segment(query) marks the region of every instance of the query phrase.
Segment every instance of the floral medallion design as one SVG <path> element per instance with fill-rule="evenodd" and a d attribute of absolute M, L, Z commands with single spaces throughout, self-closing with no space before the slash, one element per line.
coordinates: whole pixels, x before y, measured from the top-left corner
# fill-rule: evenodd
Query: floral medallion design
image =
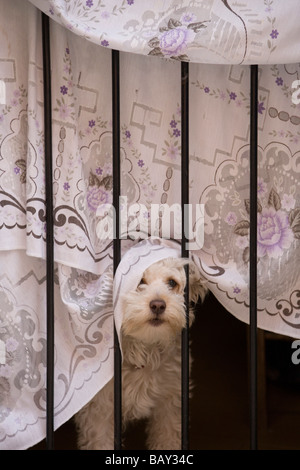
<path fill-rule="evenodd" d="M 102 178 L 98 177 L 97 172 L 96 168 L 96 174 L 93 174 L 91 170 L 89 180 L 89 185 L 87 195 L 87 204 L 90 211 L 96 212 L 99 206 L 112 203 L 112 175 L 108 174 Z"/>
<path fill-rule="evenodd" d="M 299 181 L 299 156 L 292 154 L 287 146 L 277 143 L 270 143 L 265 149 L 259 148 L 257 220 L 257 265 L 259 306 L 267 304 L 266 311 L 271 314 L 279 314 L 286 322 L 298 324 L 297 308 L 292 309 L 292 301 L 285 298 L 287 292 L 297 292 L 297 281 L 300 275 L 299 258 L 300 218 Z M 221 266 L 228 273 L 232 272 L 232 283 L 227 292 L 228 296 L 238 302 L 248 302 L 250 211 L 249 188 L 249 147 L 245 146 L 239 150 L 236 161 L 230 160 L 224 161 L 217 170 L 215 178 L 216 185 L 210 186 L 204 191 L 201 201 L 205 206 L 205 238 L 204 251 L 212 255 L 216 265 Z M 288 311 L 289 319 L 285 318 Z M 285 307 L 288 302 L 289 308 Z"/>
<path fill-rule="evenodd" d="M 3 437 L 1 431 L 1 425 L 12 412 L 16 405 L 17 401 L 21 399 L 22 395 L 26 390 L 30 390 L 30 395 L 32 402 L 32 407 L 36 406 L 41 410 L 45 410 L 44 393 L 44 374 L 46 363 L 46 340 L 39 330 L 39 321 L 34 311 L 27 306 L 17 305 L 12 293 L 1 287 L 0 292 L 0 327 L 1 345 L 3 346 L 4 354 L 0 364 L 0 442 Z M 24 423 L 20 422 L 15 425 L 23 428 Z M 34 356 L 35 362 L 31 361 Z"/>
<path fill-rule="evenodd" d="M 148 55 L 151 55 L 185 61 L 189 60 L 187 53 L 188 48 L 194 43 L 199 32 L 206 27 L 206 21 L 197 21 L 196 16 L 192 13 L 186 12 L 181 16 L 180 20 L 170 18 L 166 26 L 161 26 L 159 29 L 159 34 L 149 40 L 148 45 L 151 49 Z"/>
<path fill-rule="evenodd" d="M 295 206 L 295 200 L 292 194 L 283 194 L 283 200 L 281 201 L 280 196 L 273 187 L 271 190 L 267 196 L 266 206 L 263 207 L 258 199 L 257 212 L 257 249 L 258 259 L 267 256 L 270 258 L 278 258 L 283 254 L 286 249 L 289 249 L 294 239 L 300 239 L 300 207 L 289 210 Z M 250 224 L 249 220 L 245 219 L 236 223 L 233 230 L 234 234 L 243 237 L 249 237 Z M 234 222 L 236 218 L 234 213 L 228 213 L 226 221 L 230 225 Z M 258 192 L 261 193 L 263 188 L 267 187 L 266 183 L 260 178 L 258 182 Z M 243 257 L 245 261 L 249 261 L 249 246 L 244 248 Z M 248 198 L 244 200 L 246 212 L 250 215 L 250 202 Z M 243 241 L 237 239 L 237 245 L 243 247 Z"/>

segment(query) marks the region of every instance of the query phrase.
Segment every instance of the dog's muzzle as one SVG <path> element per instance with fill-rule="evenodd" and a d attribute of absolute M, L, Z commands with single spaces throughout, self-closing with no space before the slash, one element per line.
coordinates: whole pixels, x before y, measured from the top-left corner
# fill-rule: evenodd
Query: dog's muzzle
<path fill-rule="evenodd" d="M 163 313 L 164 313 L 165 309 L 166 309 L 166 305 L 165 301 L 160 299 L 155 299 L 157 300 L 152 300 L 149 305 L 150 305 L 150 309 L 153 314 L 159 315 Z"/>
<path fill-rule="evenodd" d="M 157 326 L 163 323 L 161 316 L 165 311 L 166 307 L 166 304 L 164 300 L 160 299 L 155 299 L 151 301 L 149 305 L 150 309 L 154 316 L 154 318 L 149 321 L 149 323 L 155 326 Z"/>

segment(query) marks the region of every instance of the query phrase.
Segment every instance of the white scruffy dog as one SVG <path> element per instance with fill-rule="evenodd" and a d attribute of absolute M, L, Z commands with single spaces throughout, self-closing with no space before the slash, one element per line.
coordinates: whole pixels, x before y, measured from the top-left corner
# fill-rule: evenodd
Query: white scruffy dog
<path fill-rule="evenodd" d="M 184 266 L 190 261 L 179 258 L 167 258 L 153 264 L 147 268 L 136 290 L 126 293 L 122 298 L 123 313 L 121 333 L 123 338 L 121 342 L 123 355 L 122 374 L 122 403 L 123 425 L 132 420 L 147 418 L 147 445 L 148 449 L 173 450 L 180 449 L 181 443 L 181 331 L 186 325 L 184 295 L 186 276 Z M 114 422 L 113 379 L 75 416 L 78 432 L 78 445 L 80 449 L 99 450 L 113 449 L 114 437 Z M 190 263 L 189 288 L 190 301 L 195 304 L 199 297 L 203 300 L 206 293 L 206 288 Z M 194 314 L 190 308 L 189 313 L 189 324 L 193 322 Z"/>

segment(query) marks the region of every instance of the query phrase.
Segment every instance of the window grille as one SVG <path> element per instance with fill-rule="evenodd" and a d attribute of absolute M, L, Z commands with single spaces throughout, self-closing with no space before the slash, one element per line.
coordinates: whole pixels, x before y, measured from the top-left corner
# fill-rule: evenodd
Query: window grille
<path fill-rule="evenodd" d="M 46 424 L 46 444 L 47 450 L 54 450 L 54 272 L 53 204 L 52 179 L 51 76 L 49 17 L 42 12 L 43 63 L 44 83 L 44 112 L 45 146 L 46 204 L 46 223 L 47 227 L 46 244 L 47 304 L 47 365 Z M 251 450 L 257 449 L 257 270 L 256 266 L 257 252 L 257 136 L 258 70 L 257 65 L 251 65 L 250 82 L 250 266 L 249 270 L 250 280 L 249 290 L 250 304 L 249 310 L 250 332 L 250 439 L 249 446 Z M 113 127 L 113 203 L 116 213 L 119 214 L 120 178 L 120 87 L 119 52 L 112 49 L 112 105 Z M 182 149 L 181 162 L 181 201 L 182 209 L 189 201 L 189 89 L 189 63 L 181 62 L 181 114 L 182 130 L 181 145 Z M 186 451 L 189 447 L 189 350 L 188 310 L 186 326 L 182 334 L 182 449 Z M 115 450 L 121 449 L 122 418 L 121 404 L 122 400 L 121 355 L 116 330 L 114 336 L 115 345 L 114 360 L 114 396 L 115 401 L 114 420 L 115 433 L 114 438 Z M 116 236 L 113 246 L 113 267 L 115 272 L 121 257 L 120 241 Z M 188 256 L 184 237 L 185 211 L 182 210 L 182 256 Z M 119 234 L 119 220 L 116 216 L 116 233 Z M 186 305 L 188 305 L 188 287 L 186 293 Z"/>

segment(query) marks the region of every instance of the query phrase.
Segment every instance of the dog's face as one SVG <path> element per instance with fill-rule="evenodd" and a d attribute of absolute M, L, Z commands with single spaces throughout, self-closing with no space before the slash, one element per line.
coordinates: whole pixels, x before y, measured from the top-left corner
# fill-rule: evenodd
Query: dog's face
<path fill-rule="evenodd" d="M 184 266 L 188 260 L 173 258 L 168 258 L 151 265 L 144 273 L 140 283 L 135 291 L 127 293 L 123 299 L 123 310 L 122 331 L 123 335 L 132 337 L 149 344 L 154 343 L 166 344 L 176 336 L 186 325 L 186 318 L 184 293 L 186 282 L 186 276 Z M 199 296 L 203 297 L 206 290 L 199 279 L 198 280 L 192 275 L 189 280 L 190 289 L 190 300 L 196 302 Z M 193 314 L 190 309 L 189 319 L 191 324 L 193 318 Z"/>

